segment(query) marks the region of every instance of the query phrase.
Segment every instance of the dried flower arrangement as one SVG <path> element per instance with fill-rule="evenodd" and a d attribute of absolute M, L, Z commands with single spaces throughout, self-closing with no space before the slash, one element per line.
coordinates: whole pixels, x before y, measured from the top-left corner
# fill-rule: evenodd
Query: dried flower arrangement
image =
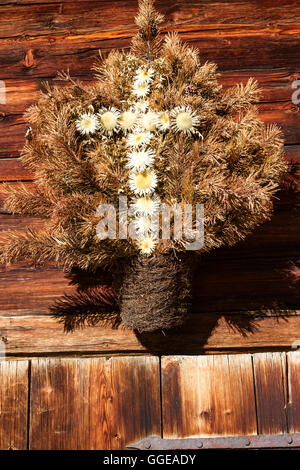
<path fill-rule="evenodd" d="M 115 274 L 120 295 L 120 315 L 126 326 L 143 332 L 180 326 L 185 320 L 189 306 L 193 260 L 200 254 L 225 245 L 230 246 L 243 239 L 271 215 L 273 207 L 272 199 L 286 168 L 283 157 L 283 145 L 279 129 L 274 125 L 267 127 L 259 120 L 254 104 L 260 95 L 257 85 L 251 78 L 246 85 L 238 85 L 224 92 L 217 80 L 216 65 L 212 63 L 200 64 L 198 51 L 182 43 L 176 33 L 161 37 L 159 27 L 163 17 L 154 10 L 152 0 L 140 0 L 136 21 L 140 32 L 133 38 L 130 52 L 113 51 L 95 66 L 97 80 L 93 85 L 85 86 L 71 79 L 68 73 L 59 73 L 59 79 L 71 82 L 69 87 L 48 87 L 27 114 L 30 125 L 21 161 L 35 173 L 36 187 L 32 192 L 22 186 L 6 186 L 6 208 L 12 212 L 24 216 L 36 216 L 44 218 L 44 228 L 28 229 L 26 233 L 7 231 L 0 244 L 0 260 L 7 265 L 26 258 L 40 264 L 52 259 L 68 272 L 77 269 L 85 270 L 90 277 L 98 268 L 109 269 Z M 184 205 L 204 204 L 204 243 L 197 251 L 186 250 L 190 239 L 188 234 L 176 238 L 175 216 L 171 214 L 169 239 L 157 235 L 157 218 L 162 204 L 184 210 Z M 121 222 L 117 227 L 118 236 L 104 239 L 97 234 L 97 226 L 103 217 L 96 211 L 100 204 L 110 204 L 119 212 L 120 195 L 128 198 L 134 235 L 120 236 Z"/>

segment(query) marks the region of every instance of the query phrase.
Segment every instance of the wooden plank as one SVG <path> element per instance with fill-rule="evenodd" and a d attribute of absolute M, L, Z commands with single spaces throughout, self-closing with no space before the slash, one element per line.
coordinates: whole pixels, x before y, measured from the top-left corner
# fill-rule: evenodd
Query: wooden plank
<path fill-rule="evenodd" d="M 287 355 L 288 385 L 288 418 L 289 432 L 291 433 L 300 431 L 300 349 L 299 351 L 300 343 L 300 333 L 297 338 L 295 338 L 294 348 L 298 350 L 293 352 L 289 352 Z"/>
<path fill-rule="evenodd" d="M 283 316 L 266 316 L 259 319 L 250 318 L 246 313 L 227 315 L 225 320 L 221 312 L 217 314 L 194 314 L 187 323 L 180 331 L 138 335 L 133 332 L 122 328 L 111 328 L 98 325 L 77 329 L 68 333 L 64 332 L 63 327 L 56 319 L 47 315 L 17 316 L 0 316 L 0 335 L 6 340 L 6 354 L 13 357 L 28 356 L 38 356 L 42 354 L 110 354 L 116 352 L 136 353 L 141 352 L 160 354 L 211 354 L 231 352 L 235 353 L 249 351 L 254 352 L 270 350 L 290 350 L 293 342 L 299 340 L 300 322 L 300 313 Z"/>
<path fill-rule="evenodd" d="M 285 145 L 284 149 L 285 153 L 285 157 L 289 162 L 296 163 L 300 163 L 300 146 L 298 145 Z"/>
<path fill-rule="evenodd" d="M 133 19 L 137 12 L 137 2 L 114 1 L 88 2 L 41 2 L 37 5 L 31 1 L 17 5 L 6 1 L 0 9 L 1 15 L 0 33 L 3 52 L 1 73 L 3 78 L 22 76 L 27 68 L 27 75 L 48 76 L 55 75 L 58 68 L 71 66 L 72 73 L 79 74 L 91 64 L 90 60 L 98 48 L 122 47 L 129 44 L 130 38 L 136 30 L 133 24 Z M 257 2 L 222 2 L 222 8 L 214 2 L 207 2 L 199 4 L 180 1 L 175 4 L 163 1 L 157 3 L 157 8 L 167 15 L 163 30 L 177 30 L 186 38 L 199 46 L 204 60 L 216 58 L 223 70 L 245 69 L 249 66 L 255 69 L 264 67 L 273 68 L 275 59 L 278 67 L 297 63 L 299 26 L 299 7 L 291 0 L 283 3 L 274 2 L 258 7 Z M 80 53 L 79 61 L 70 56 L 70 48 L 75 53 Z"/>
<path fill-rule="evenodd" d="M 43 449 L 86 449 L 90 450 L 101 449 L 124 449 L 127 444 L 153 434 L 160 435 L 160 395 L 159 362 L 157 357 L 118 357 L 114 358 L 66 359 L 40 359 L 32 361 L 30 424 L 30 449 L 38 450 Z"/>
<path fill-rule="evenodd" d="M 72 76 L 86 76 L 98 54 L 99 49 L 105 52 L 116 48 L 120 49 L 129 47 L 132 36 L 136 30 L 130 29 L 110 31 L 95 31 L 85 34 L 75 34 L 66 32 L 52 35 L 47 34 L 35 37 L 23 36 L 1 39 L 1 47 L 0 58 L 1 70 L 0 79 L 4 79 L 20 77 L 54 77 L 59 69 L 69 69 Z M 201 51 L 202 62 L 209 60 L 217 63 L 220 71 L 273 68 L 275 63 L 277 68 L 289 68 L 299 61 L 300 51 L 299 45 L 300 27 L 296 24 L 271 27 L 251 25 L 247 28 L 237 25 L 228 30 L 221 30 L 217 25 L 218 33 L 216 35 L 216 25 L 212 25 L 212 29 L 207 28 L 202 30 L 198 23 L 179 26 L 169 26 L 167 31 L 178 31 L 183 39 Z"/>
<path fill-rule="evenodd" d="M 65 31 L 72 31 L 77 34 L 96 30 L 114 31 L 116 27 L 116 18 L 118 18 L 118 30 L 134 27 L 133 19 L 137 12 L 137 1 L 92 1 L 88 3 L 82 0 L 77 2 L 35 2 L 19 2 L 15 6 L 12 1 L 10 7 L 4 6 L 0 7 L 1 20 L 0 37 L 11 37 L 26 34 L 33 36 L 46 33 L 53 34 Z M 258 7 L 255 2 L 222 2 L 222 8 L 211 1 L 188 3 L 184 1 L 177 1 L 174 6 L 172 2 L 156 1 L 156 7 L 167 17 L 163 25 L 164 29 L 173 26 L 196 24 L 204 30 L 209 28 L 230 29 L 234 25 L 242 25 L 246 28 L 250 25 L 258 25 L 272 27 L 279 25 L 295 23 L 299 22 L 300 16 L 300 9 L 294 1 L 290 0 L 284 3 L 284 8 L 280 8 L 276 2 Z M 15 25 L 12 31 L 11 25 L 12 21 Z"/>
<path fill-rule="evenodd" d="M 10 214 L 0 212 L 0 233 L 5 230 L 10 230 L 8 229 L 23 231 L 27 228 L 30 227 L 38 228 L 42 228 L 45 222 L 46 221 L 37 217 L 22 217 Z"/>
<path fill-rule="evenodd" d="M 261 103 L 258 105 L 259 111 L 259 115 L 262 120 L 265 124 L 270 124 L 275 123 L 281 127 L 285 144 L 295 144 L 300 142 L 299 121 L 299 112 L 300 108 L 291 102 L 291 101 L 286 103 Z"/>
<path fill-rule="evenodd" d="M 253 363 L 255 382 L 255 387 L 258 427 L 258 433 L 267 435 L 274 434 L 279 434 L 288 432 L 287 423 L 286 366 L 286 358 L 285 353 L 270 352 L 268 353 L 253 354 Z"/>
<path fill-rule="evenodd" d="M 105 53 L 111 50 L 116 49 L 128 48 L 131 40 L 131 34 L 125 31 L 120 34 L 122 38 L 114 38 L 115 34 L 104 32 L 99 32 L 82 36 L 70 35 L 63 33 L 61 35 L 51 36 L 47 35 L 30 39 L 25 37 L 4 39 L 0 40 L 0 60 L 1 68 L 0 79 L 14 78 L 39 77 L 48 78 L 57 76 L 57 70 L 65 70 L 69 69 L 72 76 L 85 76 L 89 73 L 95 61 L 99 56 L 99 49 Z"/>
<path fill-rule="evenodd" d="M 260 102 L 269 102 L 271 103 L 280 101 L 290 103 L 292 94 L 296 89 L 292 89 L 292 83 L 300 78 L 300 73 L 290 64 L 289 68 L 285 69 L 283 68 L 261 69 L 257 70 L 253 69 L 248 70 L 226 71 L 222 72 L 218 79 L 225 89 L 235 85 L 240 82 L 245 84 L 248 80 L 250 76 L 257 80 L 262 93 L 260 98 Z M 8 100 L 9 98 L 9 85 L 8 86 Z M 9 84 L 10 81 L 5 82 Z"/>
<path fill-rule="evenodd" d="M 53 79 L 35 79 L 30 77 L 26 79 L 17 79 L 5 80 L 5 103 L 0 103 L 0 117 L 4 113 L 5 115 L 14 114 L 23 114 L 29 106 L 35 102 L 38 99 L 39 91 L 44 90 L 44 83 L 48 82 L 53 85 L 64 87 L 69 85 L 65 82 L 57 81 Z M 88 77 L 76 77 L 81 83 L 90 84 L 96 81 L 91 70 Z M 282 83 L 283 78 L 278 77 L 278 79 L 275 77 L 276 82 L 278 87 L 277 79 Z M 284 90 L 281 91 L 284 95 Z"/>
<path fill-rule="evenodd" d="M 23 166 L 21 159 L 16 158 L 10 159 L 12 158 L 4 158 L 0 160 L 0 181 L 18 181 L 31 180 L 34 178 L 34 174 L 28 169 Z"/>
<path fill-rule="evenodd" d="M 232 250 L 233 259 L 221 257 L 221 253 L 216 252 L 203 258 L 199 265 L 198 271 L 194 278 L 193 312 L 212 311 L 220 311 L 255 310 L 261 311 L 268 310 L 276 312 L 281 310 L 297 308 L 299 304 L 299 293 L 291 276 L 293 266 L 298 264 L 299 256 L 295 254 L 291 256 L 274 257 L 268 251 L 264 252 L 264 244 L 257 248 L 257 252 L 250 250 L 246 252 L 246 245 L 235 252 Z M 298 243 L 293 248 L 299 252 Z M 222 253 L 230 254 L 229 248 Z"/>
<path fill-rule="evenodd" d="M 27 419 L 28 397 L 28 361 L 12 361 L 0 360 L 0 450 L 6 450 L 10 449 L 15 450 L 27 449 Z"/>
<path fill-rule="evenodd" d="M 19 268 L 15 266 L 7 268 L 0 267 L 0 284 L 1 288 L 0 303 L 0 311 L 2 316 L 19 315 L 38 315 L 49 314 L 49 307 L 59 298 L 65 294 L 70 294 L 74 293 L 74 288 L 68 285 L 67 279 L 62 271 L 52 266 L 45 268 L 38 268 L 27 266 L 22 269 L 22 264 Z"/>
<path fill-rule="evenodd" d="M 26 35 L 33 37 L 43 35 L 54 35 L 68 32 L 75 34 L 82 34 L 95 31 L 111 31 L 112 35 L 116 31 L 121 31 L 125 29 L 134 31 L 135 27 L 134 22 L 134 18 L 137 13 L 137 3 L 134 1 L 94 1 L 87 2 L 79 1 L 71 2 L 63 4 L 63 2 L 58 3 L 49 2 L 42 4 L 39 2 L 34 2 L 37 4 L 21 5 L 0 6 L 1 23 L 0 26 L 0 38 L 8 38 Z M 13 28 L 10 26 L 14 24 Z"/>
<path fill-rule="evenodd" d="M 42 4 L 57 3 L 65 4 L 70 3 L 74 3 L 74 0 L 39 0 L 37 3 L 37 0 L 1 0 L 1 5 L 26 5 L 38 3 Z M 255 4 L 255 0 L 248 0 L 248 2 L 244 2 L 241 0 L 231 0 L 230 5 L 234 5 L 237 9 L 242 6 L 248 5 L 250 10 L 251 7 L 259 7 Z M 228 3 L 228 0 L 219 0 L 216 6 L 214 0 L 202 0 L 200 5 L 204 5 L 208 7 L 211 5 L 215 7 L 218 13 L 217 6 L 221 5 L 225 7 Z M 156 0 L 156 5 L 159 9 L 163 8 L 166 3 L 164 0 Z M 291 4 L 291 0 L 282 0 L 279 4 L 284 6 Z M 276 1 L 269 4 L 267 2 L 267 7 L 273 8 L 276 13 Z M 176 5 L 180 5 L 185 6 L 187 0 L 180 0 L 176 2 Z M 91 0 L 80 0 L 80 2 L 88 2 Z M 253 11 L 249 10 L 249 14 L 253 14 Z M 120 0 L 112 0 L 112 2 L 116 2 Z M 132 0 L 128 0 L 128 4 L 130 4 Z M 191 6 L 196 5 L 192 2 Z M 277 11 L 279 9 L 277 6 Z M 104 1 L 100 0 L 98 1 Z"/>
<path fill-rule="evenodd" d="M 0 118 L 0 128 L 2 136 L 0 134 L 0 155 L 3 157 L 14 157 L 19 156 L 22 149 L 25 143 L 25 135 L 28 125 L 26 124 L 23 116 L 15 115 L 11 115 Z"/>
<path fill-rule="evenodd" d="M 176 356 L 162 357 L 162 392 L 163 414 L 163 438 L 202 436 L 216 436 L 249 435 L 256 434 L 257 429 L 251 356 L 247 355 L 230 356 L 224 355 L 207 357 L 203 356 L 193 357 Z"/>

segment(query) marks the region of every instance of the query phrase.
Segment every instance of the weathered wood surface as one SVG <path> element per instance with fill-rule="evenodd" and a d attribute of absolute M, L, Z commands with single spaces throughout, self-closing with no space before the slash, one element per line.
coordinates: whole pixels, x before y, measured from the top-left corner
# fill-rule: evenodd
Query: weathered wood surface
<path fill-rule="evenodd" d="M 193 312 L 197 315 L 193 321 L 197 323 L 203 313 L 203 323 L 196 328 L 201 342 L 193 341 L 189 347 L 187 341 L 178 342 L 178 335 L 173 335 L 170 343 L 172 347 L 177 344 L 180 351 L 215 351 L 232 343 L 234 352 L 246 348 L 289 348 L 288 334 L 295 338 L 300 331 L 297 318 L 291 315 L 300 305 L 296 281 L 299 277 L 296 264 L 299 259 L 299 186 L 296 173 L 291 184 L 295 189 L 281 191 L 273 219 L 255 232 L 245 243 L 228 250 L 221 250 L 204 258 L 196 276 Z M 121 1 L 93 1 L 1 0 L 0 8 L 0 85 L 5 85 L 6 104 L 0 103 L 0 181 L 23 181 L 32 188 L 32 175 L 17 158 L 23 145 L 26 126 L 23 112 L 35 99 L 45 80 L 53 81 L 57 71 L 69 68 L 72 75 L 87 83 L 92 80 L 90 69 L 101 49 L 105 52 L 113 48 L 128 47 L 131 37 L 136 31 L 133 20 L 137 10 L 137 0 Z M 203 62 L 207 60 L 216 61 L 221 72 L 220 81 L 226 88 L 252 76 L 259 81 L 263 92 L 259 108 L 262 119 L 267 123 L 276 122 L 282 126 L 286 142 L 286 155 L 299 176 L 300 148 L 299 105 L 292 104 L 293 82 L 300 77 L 299 59 L 300 53 L 300 4 L 292 0 L 265 2 L 261 5 L 251 0 L 244 2 L 240 0 L 215 2 L 208 0 L 199 2 L 158 0 L 156 5 L 166 15 L 163 30 L 178 31 L 182 38 L 199 48 Z M 4 328 L 9 318 L 11 341 L 9 347 L 13 354 L 42 354 L 47 352 L 46 331 L 48 325 L 53 334 L 65 339 L 62 326 L 49 316 L 48 307 L 65 292 L 70 294 L 74 292 L 61 271 L 50 266 L 36 269 L 26 264 L 0 270 L 0 316 Z M 71 334 L 66 342 L 65 352 L 84 351 L 106 351 L 108 345 L 114 352 L 120 343 L 120 351 L 144 351 L 146 346 L 140 344 L 132 333 L 94 328 Z M 259 325 L 270 325 L 244 339 L 241 332 L 226 334 L 223 327 L 214 329 L 220 316 L 245 311 L 232 323 L 248 327 L 256 322 L 247 318 L 248 310 L 257 310 L 262 316 L 266 312 L 281 316 L 286 310 L 290 315 L 286 323 L 282 323 L 281 336 L 277 337 L 277 329 L 272 330 L 274 319 L 264 318 Z M 42 222 L 37 218 L 20 218 L 5 213 L 0 186 L 0 231 L 11 228 L 22 230 L 28 225 L 40 226 Z M 61 349 L 58 342 L 49 346 L 53 354 Z M 93 340 L 101 329 L 101 337 L 98 343 Z M 209 346 L 209 334 L 213 337 L 213 346 Z M 25 338 L 21 338 L 21 331 L 26 331 Z"/>
<path fill-rule="evenodd" d="M 32 361 L 31 377 L 30 428 L 30 449 L 36 450 L 47 449 L 122 449 L 128 444 L 154 434 L 159 436 L 161 430 L 159 360 L 155 357 L 120 357 L 116 358 L 68 359 L 40 359 Z"/>
<path fill-rule="evenodd" d="M 196 436 L 262 434 L 266 433 L 277 434 L 299 432 L 300 421 L 299 402 L 300 352 L 279 353 L 252 354 L 252 364 L 250 354 L 234 356 L 162 356 L 162 393 L 163 415 L 163 434 L 165 438 L 188 437 Z"/>
<path fill-rule="evenodd" d="M 299 404 L 300 351 L 296 350 L 286 353 L 197 356 L 162 356 L 160 365 L 157 356 L 138 356 L 79 358 L 42 358 L 22 361 L 0 360 L 0 449 L 121 449 L 147 436 L 154 435 L 170 438 L 204 436 L 252 435 L 265 433 L 276 434 L 299 432 L 300 421 Z"/>
<path fill-rule="evenodd" d="M 23 144 L 26 126 L 23 117 L 10 114 L 21 114 L 34 99 L 44 80 L 55 76 L 58 69 L 70 68 L 71 74 L 87 80 L 91 79 L 90 68 L 98 53 L 98 49 L 127 46 L 134 31 L 133 18 L 136 12 L 136 1 L 126 2 L 95 1 L 90 4 L 83 2 L 49 3 L 2 6 L 2 18 L 0 22 L 1 66 L 0 79 L 4 80 L 6 88 L 6 104 L 0 106 L 2 117 L 0 127 L 7 136 L 0 141 L 0 155 L 4 157 L 17 156 Z M 296 58 L 299 53 L 299 6 L 292 1 L 279 4 L 275 2 L 258 7 L 256 2 L 222 2 L 222 8 L 212 2 L 178 2 L 174 5 L 167 1 L 161 1 L 158 6 L 166 15 L 165 29 L 178 31 L 200 49 L 203 60 L 215 60 L 224 74 L 220 81 L 226 86 L 245 80 L 252 75 L 261 83 L 263 90 L 262 100 L 270 103 L 261 106 L 261 116 L 267 122 L 277 122 L 283 126 L 286 142 L 290 144 L 299 143 L 298 119 L 299 107 L 291 102 L 292 82 L 300 76 Z M 11 24 L 14 19 L 16 28 L 12 31 Z"/>
<path fill-rule="evenodd" d="M 298 339 L 294 346 L 298 349 L 297 353 L 291 352 L 287 354 L 288 385 L 288 420 L 290 432 L 299 432 L 300 428 L 300 351 L 299 353 L 300 346 L 300 342 Z"/>
<path fill-rule="evenodd" d="M 30 33 L 30 36 L 38 36 L 42 34 L 55 34 L 68 31 L 77 34 L 83 34 L 94 30 L 115 32 L 134 28 L 133 18 L 136 14 L 136 0 L 124 1 L 120 0 L 108 1 L 103 0 L 97 1 L 54 1 L 8 1 L 2 0 L 1 5 L 10 4 L 9 8 L 0 5 L 1 20 L 0 33 L 1 38 L 17 36 Z M 280 25 L 289 25 L 291 21 L 300 20 L 300 8 L 297 2 L 290 0 L 281 2 L 281 6 L 271 1 L 262 8 L 253 2 L 231 1 L 221 1 L 216 5 L 213 1 L 190 2 L 179 0 L 175 4 L 165 0 L 157 0 L 156 4 L 160 11 L 165 14 L 165 21 L 162 27 L 167 30 L 172 26 L 188 26 L 195 24 L 202 30 L 212 29 L 216 26 L 221 30 L 232 30 L 232 24 L 244 25 L 245 29 L 251 25 L 273 28 Z M 14 29 L 10 28 L 12 20 L 14 24 Z M 116 16 L 119 20 L 116 26 Z M 222 8 L 222 15 L 219 13 Z"/>
<path fill-rule="evenodd" d="M 0 449 L 121 449 L 147 436 L 154 435 L 170 438 L 202 436 L 221 436 L 270 433 L 275 434 L 299 432 L 300 421 L 299 404 L 300 351 L 296 350 L 286 353 L 197 356 L 162 356 L 160 366 L 158 356 L 138 356 L 79 358 L 44 358 L 22 361 L 0 361 Z"/>
<path fill-rule="evenodd" d="M 162 357 L 162 392 L 163 414 L 163 433 L 165 438 L 185 437 L 190 436 L 245 435 L 257 434 L 257 429 L 253 375 L 251 357 L 248 353 L 247 355 L 231 355 L 187 357 Z"/>
<path fill-rule="evenodd" d="M 28 361 L 4 361 L 2 355 L 2 343 L 1 345 L 0 370 L 0 449 L 6 450 L 10 449 L 15 450 L 25 449 L 27 445 L 27 421 L 28 399 Z"/>
<path fill-rule="evenodd" d="M 61 324 L 54 318 L 44 315 L 0 317 L 0 326 L 1 336 L 5 341 L 6 355 L 14 357 L 23 356 L 23 357 L 60 354 L 67 355 L 78 354 L 82 355 L 120 353 L 191 354 L 211 354 L 231 352 L 278 350 L 290 350 L 295 342 L 299 341 L 300 321 L 300 314 L 296 314 L 280 318 L 272 316 L 266 316 L 260 319 L 254 319 L 244 314 L 226 315 L 225 319 L 221 314 L 197 314 L 193 315 L 187 325 L 180 330 L 179 334 L 175 332 L 169 332 L 137 335 L 133 332 L 122 328 L 109 328 L 98 325 L 84 329 L 76 329 L 72 332 L 64 332 Z"/>
<path fill-rule="evenodd" d="M 92 2 L 94 8 L 88 9 L 85 2 L 75 2 L 68 4 L 34 6 L 30 8 L 22 6 L 5 7 L 1 44 L 2 78 L 21 76 L 38 76 L 47 77 L 56 74 L 57 68 L 69 67 L 72 74 L 84 74 L 91 64 L 99 49 L 105 50 L 130 46 L 130 39 L 136 30 L 133 24 L 133 18 L 136 12 L 136 2 Z M 299 55 L 299 10 L 293 1 L 282 4 L 275 2 L 261 9 L 255 1 L 246 4 L 241 2 L 223 2 L 222 8 L 211 2 L 200 3 L 179 2 L 175 4 L 168 2 L 158 2 L 158 7 L 168 16 L 164 29 L 179 31 L 182 37 L 200 49 L 203 60 L 215 58 L 222 70 L 253 68 L 273 68 L 275 61 L 278 67 L 283 67 L 297 62 Z M 16 29 L 12 31 L 8 24 L 10 10 L 16 21 Z M 103 29 L 106 19 L 108 10 L 117 12 L 111 15 L 107 28 Z M 101 9 L 101 14 L 97 15 L 97 3 Z M 39 10 L 44 9 L 44 14 L 40 14 Z"/>
<path fill-rule="evenodd" d="M 253 363 L 255 384 L 258 430 L 258 434 L 280 434 L 288 432 L 287 411 L 287 388 L 286 365 L 286 355 L 282 353 L 273 352 L 275 353 L 263 353 L 253 355 Z"/>

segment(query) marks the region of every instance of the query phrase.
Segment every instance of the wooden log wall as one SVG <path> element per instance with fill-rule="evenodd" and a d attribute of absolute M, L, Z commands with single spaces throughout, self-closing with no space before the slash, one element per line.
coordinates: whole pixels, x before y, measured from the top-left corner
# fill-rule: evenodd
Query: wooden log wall
<path fill-rule="evenodd" d="M 299 294 L 299 230 L 300 226 L 297 177 L 300 161 L 300 120 L 299 105 L 292 103 L 293 82 L 300 78 L 300 3 L 294 0 L 234 1 L 188 0 L 157 0 L 157 7 L 165 16 L 163 31 L 178 31 L 182 38 L 200 50 L 202 61 L 216 61 L 221 75 L 220 80 L 225 88 L 239 82 L 246 82 L 251 75 L 258 80 L 263 90 L 262 98 L 259 108 L 262 119 L 267 123 L 276 122 L 282 126 L 286 145 L 286 156 L 294 172 L 282 188 L 273 218 L 242 244 L 231 249 L 222 249 L 203 258 L 195 279 L 193 315 L 190 322 L 180 334 L 158 335 L 136 336 L 133 332 L 96 326 L 66 334 L 62 326 L 49 314 L 49 306 L 65 292 L 69 294 L 73 292 L 62 272 L 52 266 L 36 269 L 27 264 L 0 269 L 0 333 L 8 355 L 15 357 L 46 354 L 145 353 L 207 353 L 290 349 L 293 342 L 300 339 Z M 0 85 L 2 100 L 0 104 L 0 181 L 32 185 L 33 175 L 21 165 L 19 158 L 27 125 L 22 113 L 34 101 L 45 80 L 52 82 L 58 70 L 69 69 L 72 76 L 87 82 L 93 80 L 90 70 L 100 49 L 105 52 L 115 48 L 127 48 L 135 31 L 134 18 L 137 11 L 137 1 L 100 0 L 96 1 L 42 0 L 1 0 L 0 6 Z M 23 219 L 6 213 L 1 205 L 0 212 L 0 230 L 11 228 L 22 230 L 27 224 L 40 224 L 38 219 Z"/>
<path fill-rule="evenodd" d="M 0 449 L 80 449 L 123 449 L 146 437 L 154 435 L 166 438 L 203 437 L 241 435 L 300 433 L 299 391 L 300 387 L 300 351 L 286 353 L 265 353 L 232 355 L 144 357 L 60 358 L 40 358 L 32 360 L 0 361 Z"/>

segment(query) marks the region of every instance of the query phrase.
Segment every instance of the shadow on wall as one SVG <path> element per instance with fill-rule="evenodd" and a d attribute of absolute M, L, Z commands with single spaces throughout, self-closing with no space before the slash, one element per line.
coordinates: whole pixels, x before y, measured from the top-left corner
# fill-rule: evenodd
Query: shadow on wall
<path fill-rule="evenodd" d="M 156 352 L 160 350 L 163 341 L 165 354 L 170 347 L 170 353 L 179 352 L 187 349 L 185 333 L 199 332 L 199 342 L 197 349 L 189 352 L 200 353 L 221 317 L 223 317 L 229 326 L 246 336 L 257 330 L 256 321 L 267 313 L 282 318 L 299 308 L 300 298 L 299 290 L 300 270 L 298 265 L 300 220 L 299 213 L 299 193 L 293 173 L 280 192 L 280 204 L 276 204 L 274 216 L 244 242 L 232 248 L 220 249 L 203 257 L 197 268 L 194 279 L 192 312 L 185 326 L 180 329 L 180 335 L 176 330 L 153 333 L 136 333 L 139 340 L 149 351 Z M 92 274 L 75 268 L 68 276 L 70 283 L 76 287 L 75 295 L 66 295 L 59 299 L 51 308 L 51 312 L 64 326 L 65 331 L 71 332 L 80 327 L 99 324 L 117 328 L 121 325 L 118 302 L 117 290 L 113 285 L 112 275 L 102 270 Z"/>

